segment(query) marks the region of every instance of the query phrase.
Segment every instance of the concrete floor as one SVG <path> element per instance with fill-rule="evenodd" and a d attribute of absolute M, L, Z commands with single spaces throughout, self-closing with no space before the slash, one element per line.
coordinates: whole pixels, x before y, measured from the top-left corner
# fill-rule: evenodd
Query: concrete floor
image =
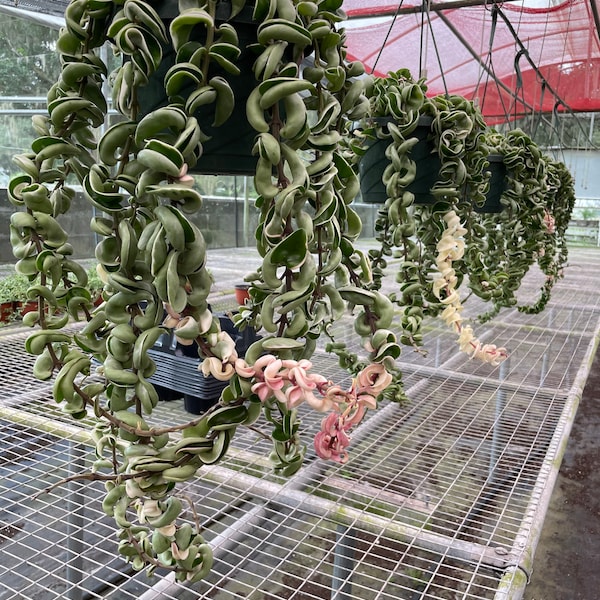
<path fill-rule="evenodd" d="M 525 591 L 524 600 L 600 600 L 600 353 L 597 353 L 574 423 L 534 559 L 534 567 L 531 581 Z"/>

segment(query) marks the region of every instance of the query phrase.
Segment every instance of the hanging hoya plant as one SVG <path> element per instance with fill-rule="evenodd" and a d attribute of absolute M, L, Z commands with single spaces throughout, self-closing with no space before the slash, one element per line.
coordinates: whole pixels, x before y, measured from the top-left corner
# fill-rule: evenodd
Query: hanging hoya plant
<path fill-rule="evenodd" d="M 273 469 L 287 476 L 300 469 L 307 446 L 300 436 L 298 407 L 304 403 L 325 414 L 322 429 L 311 443 L 319 456 L 343 462 L 348 458 L 349 433 L 381 397 L 402 398 L 400 375 L 393 363 L 400 349 L 391 330 L 394 308 L 385 295 L 373 289 L 368 257 L 354 245 L 362 226 L 352 205 L 359 181 L 340 144 L 347 125 L 366 114 L 362 64 L 347 61 L 341 1 L 245 0 L 182 0 L 175 2 L 75 0 L 68 5 L 57 46 L 62 66 L 60 77 L 48 92 L 48 113 L 32 118 L 37 135 L 29 151 L 15 158 L 22 173 L 12 179 L 8 192 L 15 209 L 10 226 L 17 271 L 30 279 L 29 295 L 38 308 L 24 317 L 24 325 L 34 327 L 25 347 L 35 357 L 34 376 L 53 381 L 54 398 L 68 415 L 94 425 L 95 465 L 82 479 L 105 482 L 103 508 L 118 526 L 119 553 L 138 570 L 172 572 L 178 581 L 198 581 L 212 569 L 212 551 L 201 535 L 200 525 L 178 494 L 179 485 L 202 476 L 202 468 L 224 458 L 237 429 L 264 418 L 271 431 Z M 206 266 L 206 242 L 194 219 L 203 199 L 193 185 L 192 172 L 214 172 L 220 151 L 228 157 L 227 166 L 254 173 L 259 219 L 256 237 L 260 260 L 256 272 L 248 275 L 250 302 L 239 312 L 237 326 L 261 329 L 261 336 L 241 357 L 207 301 L 212 281 Z M 148 351 L 169 328 L 182 344 L 197 343 L 202 373 L 226 383 L 218 404 L 187 422 L 175 424 L 156 411 L 159 396 L 151 380 L 157 366 Z M 354 379 L 350 388 L 341 388 L 315 371 L 311 360 L 317 341 L 351 306 L 356 308 L 365 352 L 359 358 L 333 339 L 330 345 Z M 101 305 L 92 303 L 87 272 L 78 262 L 61 221 L 69 210 L 78 183 L 94 212 L 89 228 L 99 239 L 95 252 L 103 287 Z M 117 54 L 121 65 L 110 74 L 99 50 L 108 42 Z M 243 160 L 226 129 L 230 124 L 244 136 Z M 120 117 L 106 121 L 110 102 Z"/>
<path fill-rule="evenodd" d="M 379 402 L 404 398 L 397 362 L 403 344 L 418 345 L 425 314 L 442 314 L 466 352 L 494 364 L 505 358 L 505 350 L 481 344 L 461 318 L 458 288 L 465 263 L 468 222 L 458 204 L 411 222 L 413 200 L 401 187 L 403 172 L 397 167 L 402 141 L 391 126 L 393 165 L 385 174 L 387 196 L 380 222 L 382 249 L 369 254 L 356 246 L 362 225 L 353 203 L 360 189 L 354 154 L 347 138 L 354 124 L 373 112 L 362 64 L 347 60 L 342 0 L 190 0 L 147 2 L 140 0 L 72 0 L 56 46 L 62 64 L 60 77 L 48 92 L 48 113 L 32 118 L 37 135 L 29 151 L 14 158 L 21 172 L 11 180 L 7 194 L 15 209 L 9 226 L 17 271 L 31 282 L 27 295 L 38 304 L 22 321 L 33 328 L 25 347 L 35 358 L 34 375 L 53 382 L 53 395 L 65 413 L 92 425 L 95 459 L 92 470 L 80 478 L 104 483 L 103 511 L 116 522 L 119 553 L 137 570 L 171 574 L 179 581 L 198 581 L 209 573 L 213 559 L 195 510 L 180 496 L 181 485 L 203 476 L 203 468 L 223 460 L 238 429 L 262 419 L 272 445 L 267 457 L 276 473 L 287 477 L 299 471 L 309 443 L 319 457 L 344 463 L 349 457 L 350 433 Z M 213 279 L 207 268 L 206 240 L 194 219 L 203 203 L 191 173 L 225 170 L 253 174 L 256 191 L 258 268 L 246 276 L 249 299 L 235 318 L 236 327 L 260 330 L 260 337 L 241 355 L 207 302 Z M 210 376 L 225 384 L 217 404 L 182 424 L 158 409 L 158 393 L 151 380 L 157 366 L 149 351 L 163 334 L 171 331 L 180 344 L 197 346 L 201 366 L 197 377 Z M 61 221 L 68 212 L 78 184 L 93 210 L 90 229 L 98 238 L 95 254 L 103 287 L 99 307 L 93 302 L 86 270 L 79 264 Z M 311 359 L 321 339 L 353 380 L 344 388 L 316 371 Z M 385 258 L 394 246 L 404 251 L 400 295 L 386 295 L 381 288 Z M 311 440 L 303 440 L 298 411 L 301 405 L 324 413 L 320 430 Z M 356 352 L 334 336 L 334 324 L 351 313 Z M 120 67 L 110 73 L 100 50 L 107 42 L 118 55 Z M 418 83 L 412 89 L 410 123 L 425 100 Z M 111 102 L 119 118 L 106 120 Z M 454 160 L 454 176 L 463 175 L 459 161 Z"/>

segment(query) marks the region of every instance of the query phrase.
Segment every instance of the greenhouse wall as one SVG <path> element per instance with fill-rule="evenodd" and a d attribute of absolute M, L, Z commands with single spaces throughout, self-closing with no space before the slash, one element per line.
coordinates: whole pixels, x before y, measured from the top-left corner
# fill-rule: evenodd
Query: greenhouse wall
<path fill-rule="evenodd" d="M 254 246 L 254 233 L 259 215 L 254 206 L 254 199 L 250 198 L 245 201 L 243 197 L 204 196 L 204 202 L 201 210 L 195 217 L 196 223 L 202 230 L 209 248 L 221 248 Z M 69 211 L 69 216 L 62 215 L 59 220 L 68 233 L 70 242 L 74 248 L 75 256 L 82 258 L 93 258 L 96 241 L 87 226 L 93 214 L 93 208 L 81 195 L 77 195 L 74 201 L 74 210 Z M 377 206 L 359 203 L 353 206 L 360 216 L 363 224 L 363 236 L 367 238 L 373 237 Z M 0 262 L 12 262 L 13 258 L 8 229 L 3 227 L 0 231 Z M 0 189 L 0 222 L 8 223 L 14 208 L 7 199 L 7 189 Z"/>
<path fill-rule="evenodd" d="M 238 191 L 238 195 L 222 195 L 234 191 L 237 186 L 223 186 L 224 178 L 217 178 L 210 189 L 202 189 L 204 201 L 203 207 L 196 217 L 196 223 L 202 230 L 209 248 L 223 248 L 253 246 L 258 216 L 253 197 L 246 198 Z M 586 222 L 574 222 L 570 228 L 570 241 L 597 244 L 599 238 L 600 196 L 600 151 L 572 150 L 563 150 L 556 157 L 564 162 L 574 175 L 577 203 L 573 217 Z M 70 211 L 69 217 L 61 216 L 60 221 L 67 231 L 77 257 L 93 258 L 96 241 L 87 226 L 94 210 L 80 194 L 75 198 L 76 211 Z M 378 206 L 357 202 L 353 206 L 360 216 L 363 224 L 362 238 L 374 238 L 374 227 Z M 12 262 L 13 258 L 7 229 L 0 229 L 0 262 Z M 0 189 L 0 221 L 7 224 L 14 209 L 8 200 L 6 189 Z M 203 178 L 200 188 L 206 187 L 207 183 Z"/>
<path fill-rule="evenodd" d="M 596 199 L 600 204 L 600 151 L 596 150 L 562 150 L 557 158 L 563 161 L 569 170 L 573 174 L 575 181 L 575 190 L 577 198 Z"/>

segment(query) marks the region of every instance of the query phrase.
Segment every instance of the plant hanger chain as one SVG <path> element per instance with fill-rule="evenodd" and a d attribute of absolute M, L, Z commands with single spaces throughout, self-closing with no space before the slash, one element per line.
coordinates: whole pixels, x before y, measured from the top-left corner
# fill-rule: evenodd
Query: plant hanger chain
<path fill-rule="evenodd" d="M 430 0 L 426 0 L 427 4 L 424 13 L 427 19 L 428 26 L 428 30 L 431 35 L 431 39 L 440 71 L 440 77 L 441 77 L 446 97 L 449 97 L 449 89 L 446 80 L 436 39 L 434 33 L 432 23 L 430 16 Z M 420 56 L 423 56 L 423 37 L 421 40 L 421 47 Z M 420 63 L 420 74 L 421 78 L 423 71 L 422 66 Z M 425 1 L 422 6 L 425 7 Z M 424 29 L 423 25 L 421 29 Z M 426 61 L 427 57 L 425 57 Z"/>
<path fill-rule="evenodd" d="M 379 50 L 370 72 L 372 74 L 374 73 L 378 62 L 382 54 L 394 26 L 400 10 L 402 8 L 403 0 L 401 0 L 392 19 L 392 20 Z"/>

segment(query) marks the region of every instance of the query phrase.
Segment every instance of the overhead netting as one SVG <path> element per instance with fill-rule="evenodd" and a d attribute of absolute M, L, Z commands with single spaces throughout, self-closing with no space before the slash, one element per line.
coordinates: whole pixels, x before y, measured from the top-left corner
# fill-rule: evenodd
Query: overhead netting
<path fill-rule="evenodd" d="M 430 94 L 449 92 L 477 100 L 489 123 L 517 118 L 534 112 L 571 111 L 597 111 L 600 107 L 600 50 L 596 0 L 572 0 L 546 8 L 525 8 L 521 3 L 485 4 L 435 12 L 436 3 L 431 3 L 429 12 L 418 11 L 407 15 L 410 4 L 389 2 L 385 0 L 344 0 L 344 8 L 352 21 L 347 32 L 349 55 L 366 63 L 367 69 L 381 75 L 407 67 L 416 79 L 421 71 L 425 73 Z M 358 19 L 388 15 L 385 20 Z"/>

